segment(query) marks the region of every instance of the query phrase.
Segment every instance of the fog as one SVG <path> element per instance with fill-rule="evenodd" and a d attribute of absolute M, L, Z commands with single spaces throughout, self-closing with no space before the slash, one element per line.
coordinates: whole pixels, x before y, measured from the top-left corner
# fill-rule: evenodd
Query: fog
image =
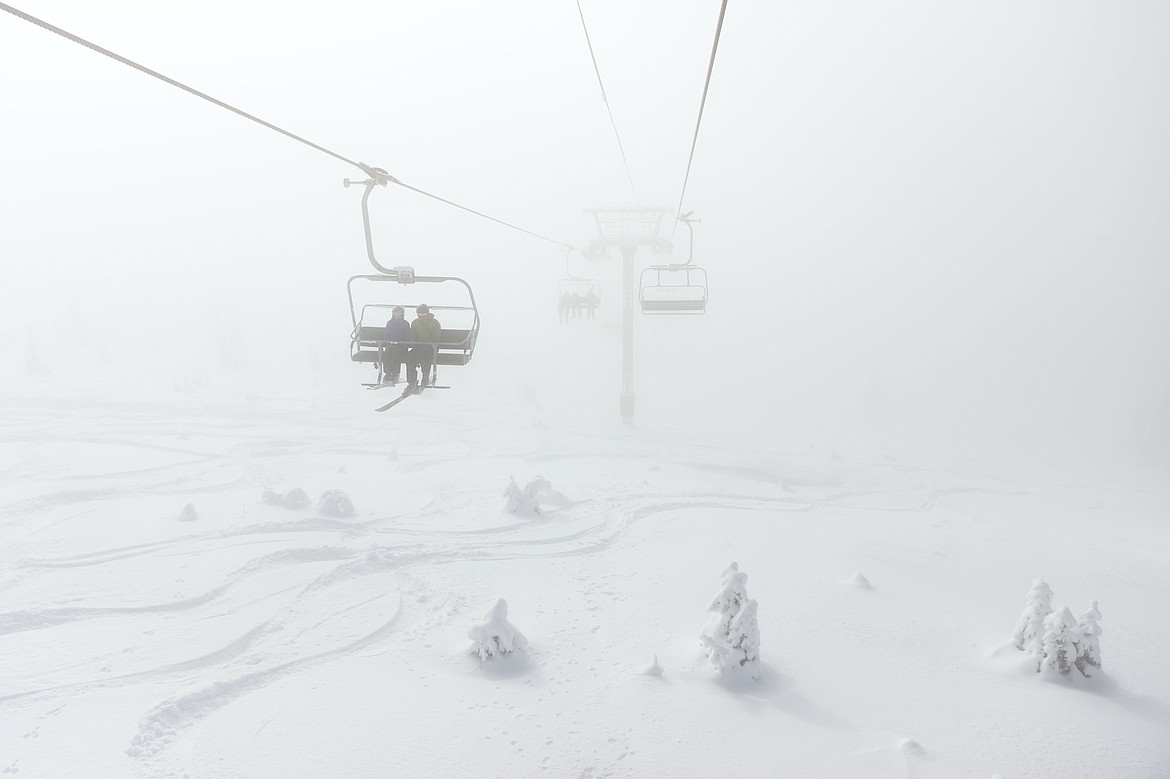
<path fill-rule="evenodd" d="M 736 0 L 730 2 L 684 206 L 697 215 L 695 258 L 710 274 L 710 307 L 702 317 L 636 317 L 637 428 L 692 430 L 742 444 L 899 454 L 936 453 L 1095 469 L 1133 464 L 1166 474 L 1170 449 L 1170 6 L 1163 2 L 823 3 L 792 5 Z M 341 185 L 362 175 L 350 166 L 16 18 L 0 12 L 0 327 L 0 381 L 12 388 L 112 372 L 255 371 L 287 384 L 310 372 L 370 381 L 369 368 L 349 363 L 346 279 L 367 272 L 358 190 Z M 635 205 L 572 2 L 285 4 L 278 16 L 249 4 L 26 1 L 26 11 L 347 157 L 384 168 L 409 184 L 560 241 L 582 247 L 593 235 L 584 208 Z M 621 260 L 617 253 L 573 270 L 600 278 L 604 293 L 598 323 L 558 323 L 555 287 L 567 271 L 562 248 L 393 186 L 371 194 L 374 234 L 381 264 L 467 278 L 474 288 L 484 325 L 474 361 L 445 375 L 456 391 L 527 398 L 545 425 L 582 417 L 619 422 Z M 595 51 L 641 205 L 677 207 L 719 7 L 716 2 L 583 3 Z M 675 232 L 675 259 L 686 258 L 686 230 Z"/>

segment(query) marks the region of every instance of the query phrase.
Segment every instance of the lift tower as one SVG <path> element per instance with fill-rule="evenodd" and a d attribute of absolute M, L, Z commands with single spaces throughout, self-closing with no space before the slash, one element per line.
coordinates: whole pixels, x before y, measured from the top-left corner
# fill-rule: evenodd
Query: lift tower
<path fill-rule="evenodd" d="M 623 373 L 620 407 L 623 420 L 627 425 L 632 425 L 634 410 L 633 376 L 634 372 L 633 347 L 635 281 L 634 276 L 634 257 L 639 247 L 648 247 L 656 254 L 669 254 L 672 248 L 671 240 L 660 236 L 660 229 L 663 219 L 674 213 L 670 208 L 638 207 L 606 207 L 585 210 L 594 217 L 599 237 L 590 241 L 589 252 L 594 255 L 602 254 L 610 247 L 619 247 L 623 258 L 623 282 L 622 299 L 623 321 Z"/>

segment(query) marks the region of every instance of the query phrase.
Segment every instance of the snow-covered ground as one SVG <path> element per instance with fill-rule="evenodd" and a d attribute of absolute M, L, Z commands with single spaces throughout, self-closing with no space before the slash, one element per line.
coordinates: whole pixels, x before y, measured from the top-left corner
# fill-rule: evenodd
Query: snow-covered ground
<path fill-rule="evenodd" d="M 774 448 L 664 427 L 636 428 L 545 414 L 530 399 L 463 385 L 411 399 L 386 415 L 370 411 L 394 390 L 367 391 L 344 370 L 277 385 L 225 372 L 174 383 L 164 374 L 108 376 L 85 387 L 23 381 L 0 392 L 0 772 L 23 777 L 724 776 L 1005 776 L 1170 776 L 1170 494 L 1156 478 L 1040 478 L 965 461 L 909 461 L 891 454 Z M 1049 679 L 1011 645 L 1012 631 L 1035 577 L 1052 585 L 1055 606 L 1080 614 L 1096 599 L 1101 609 L 1103 671 L 1088 679 Z M 699 644 L 723 569 L 736 561 L 759 608 L 761 678 L 721 678 Z M 527 648 L 481 662 L 468 635 L 502 599 Z M 536 515 L 505 512 L 512 478 L 523 488 L 539 475 L 560 495 Z M 350 497 L 355 513 L 321 510 L 317 499 L 331 489 Z M 303 508 L 263 498 L 300 488 L 311 500 Z"/>

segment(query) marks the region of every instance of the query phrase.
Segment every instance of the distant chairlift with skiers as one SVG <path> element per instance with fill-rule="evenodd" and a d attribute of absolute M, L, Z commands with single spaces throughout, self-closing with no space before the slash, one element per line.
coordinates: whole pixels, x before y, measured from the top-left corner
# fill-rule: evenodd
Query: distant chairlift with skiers
<path fill-rule="evenodd" d="M 565 278 L 558 283 L 558 311 L 561 324 L 566 324 L 571 320 L 595 320 L 597 310 L 601 301 L 601 286 L 599 281 L 594 279 Z"/>

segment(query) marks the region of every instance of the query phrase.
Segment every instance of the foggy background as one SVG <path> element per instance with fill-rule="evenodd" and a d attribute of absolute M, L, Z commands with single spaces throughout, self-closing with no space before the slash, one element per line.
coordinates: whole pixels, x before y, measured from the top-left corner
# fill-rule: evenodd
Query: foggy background
<path fill-rule="evenodd" d="M 637 426 L 706 432 L 732 445 L 929 453 L 1097 468 L 1134 465 L 1170 473 L 1170 5 L 1164 2 L 778 3 L 731 0 L 684 207 L 697 215 L 695 258 L 709 273 L 711 306 L 703 317 L 636 317 Z M 341 188 L 358 170 L 7 14 L 0 15 L 0 383 L 13 389 L 137 370 L 147 382 L 192 371 L 249 371 L 286 383 L 324 375 L 357 385 L 373 373 L 348 361 L 347 277 L 368 272 L 357 189 Z M 526 0 L 504 5 L 471 2 L 286 4 L 24 1 L 16 7 L 407 183 L 578 247 L 594 235 L 583 208 L 634 203 L 573 3 Z M 419 274 L 460 275 L 473 285 L 484 324 L 474 362 L 443 374 L 457 393 L 478 393 L 486 407 L 508 395 L 530 402 L 545 423 L 586 417 L 617 425 L 621 367 L 619 254 L 592 264 L 604 290 L 599 323 L 558 324 L 555 286 L 566 270 L 563 249 L 391 186 L 371 195 L 375 243 L 383 265 L 413 264 Z M 718 12 L 717 1 L 582 2 L 641 204 L 676 208 Z M 686 229 L 675 233 L 675 258 L 686 259 Z"/>

